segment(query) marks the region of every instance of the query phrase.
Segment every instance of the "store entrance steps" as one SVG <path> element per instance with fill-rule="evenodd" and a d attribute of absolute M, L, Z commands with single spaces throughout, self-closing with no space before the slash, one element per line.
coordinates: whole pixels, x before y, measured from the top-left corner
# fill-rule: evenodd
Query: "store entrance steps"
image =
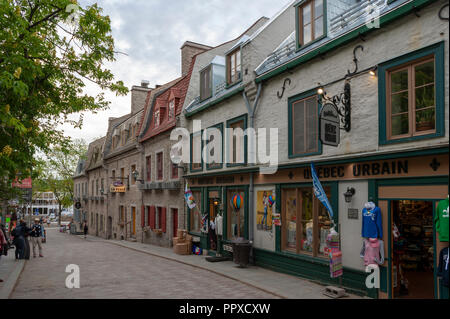
<path fill-rule="evenodd" d="M 324 295 L 325 295 L 335 299 L 341 298 L 346 296 L 345 290 L 342 288 L 340 288 L 332 286 L 328 286 L 325 288 Z"/>

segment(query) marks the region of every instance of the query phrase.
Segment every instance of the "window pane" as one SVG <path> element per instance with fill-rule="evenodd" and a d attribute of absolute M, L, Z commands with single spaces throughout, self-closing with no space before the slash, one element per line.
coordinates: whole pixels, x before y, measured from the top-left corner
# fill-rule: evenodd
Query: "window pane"
<path fill-rule="evenodd" d="M 191 210 L 190 211 L 191 216 L 190 217 L 190 231 L 196 232 L 200 232 L 201 230 L 201 218 L 202 220 L 201 211 L 202 210 L 201 205 L 202 201 L 201 200 L 201 192 L 199 191 L 192 191 L 193 196 L 196 203 L 196 207 Z"/>
<path fill-rule="evenodd" d="M 435 89 L 434 85 L 427 85 L 429 86 L 424 86 L 420 88 L 415 89 L 416 96 L 415 105 L 416 110 L 432 106 L 436 105 L 435 104 Z"/>
<path fill-rule="evenodd" d="M 323 17 L 321 17 L 315 20 L 315 38 L 317 38 L 323 35 Z"/>
<path fill-rule="evenodd" d="M 331 227 L 331 221 L 328 213 L 324 206 L 319 202 L 318 201 L 319 205 L 318 225 L 319 237 L 319 245 L 318 250 L 319 248 L 319 254 L 323 255 L 324 251 L 324 249 L 326 246 L 326 239 L 330 231 Z M 331 191 L 329 188 L 325 188 L 325 191 L 327 195 L 328 199 L 332 198 L 331 197 Z"/>
<path fill-rule="evenodd" d="M 240 208 L 237 212 L 232 203 L 232 197 L 238 194 L 245 200 L 245 193 L 242 191 L 233 191 L 231 190 L 227 192 L 227 195 L 230 200 L 228 202 L 227 217 L 229 221 L 227 227 L 228 225 L 228 239 L 232 239 L 245 236 L 245 206 L 242 202 Z"/>
<path fill-rule="evenodd" d="M 311 24 L 308 24 L 303 26 L 303 44 L 305 44 L 311 42 L 312 38 L 311 31 Z"/>
<path fill-rule="evenodd" d="M 400 91 L 407 90 L 408 88 L 408 72 L 407 70 L 404 70 L 391 74 L 391 89 L 392 93 L 398 92 Z"/>
<path fill-rule="evenodd" d="M 409 130 L 409 123 L 408 114 L 401 114 L 403 115 L 393 116 L 392 119 L 392 136 L 402 135 L 404 134 L 408 134 Z"/>
<path fill-rule="evenodd" d="M 294 104 L 293 105 L 293 149 L 294 154 L 304 153 L 305 149 L 305 127 L 304 129 L 305 121 L 305 101 L 301 101 Z"/>
<path fill-rule="evenodd" d="M 311 152 L 315 151 L 317 147 L 318 137 L 318 131 L 317 127 L 318 123 L 317 115 L 318 117 L 317 106 L 317 101 L 316 97 L 314 97 L 309 99 L 305 101 L 307 113 L 306 124 L 305 122 L 307 137 L 307 143 L 308 147 L 307 152 Z"/>
<path fill-rule="evenodd" d="M 303 232 L 301 242 L 301 250 L 303 251 L 312 252 L 313 248 L 313 207 L 312 202 L 313 204 L 312 189 L 303 189 L 301 191 L 302 205 L 301 209 Z"/>
<path fill-rule="evenodd" d="M 321 0 L 315 0 L 315 18 L 319 17 L 323 15 L 323 1 Z"/>
<path fill-rule="evenodd" d="M 434 130 L 435 128 L 435 107 L 416 112 L 416 131 L 423 131 Z"/>
<path fill-rule="evenodd" d="M 426 63 L 419 65 L 415 67 L 415 85 L 416 87 L 434 82 L 434 61 L 431 61 Z"/>
<path fill-rule="evenodd" d="M 285 204 L 286 210 L 286 248 L 297 248 L 297 218 L 296 211 L 297 213 L 297 208 L 296 189 L 293 190 L 287 190 L 285 194 L 286 194 L 286 206 Z"/>
<path fill-rule="evenodd" d="M 404 112 L 408 112 L 408 91 L 392 95 L 392 99 L 391 104 L 392 114 L 396 114 Z"/>
<path fill-rule="evenodd" d="M 303 14 L 303 25 L 305 25 L 311 23 L 311 5 L 310 3 L 306 5 L 302 8 Z"/>

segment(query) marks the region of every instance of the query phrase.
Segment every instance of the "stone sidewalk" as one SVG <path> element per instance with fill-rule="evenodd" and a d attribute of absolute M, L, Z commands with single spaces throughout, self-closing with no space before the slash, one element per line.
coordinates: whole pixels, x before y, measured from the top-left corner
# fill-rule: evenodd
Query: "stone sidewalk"
<path fill-rule="evenodd" d="M 212 272 L 275 295 L 281 298 L 290 299 L 331 299 L 323 294 L 325 286 L 297 277 L 254 266 L 242 269 L 231 261 L 219 262 L 212 263 L 205 260 L 205 256 L 188 255 L 184 256 L 175 254 L 172 249 L 136 242 L 110 240 L 106 240 L 88 235 L 87 241 L 101 241 L 110 244 L 128 248 L 143 253 L 178 262 Z M 364 298 L 359 296 L 350 294 L 341 299 L 359 299 Z M 83 236 L 79 236 L 84 240 Z"/>
<path fill-rule="evenodd" d="M 8 256 L 1 256 L 0 261 L 0 279 L 3 279 L 3 282 L 0 282 L 0 299 L 8 299 L 11 294 L 22 271 L 24 267 L 26 260 L 15 260 L 14 249 L 10 249 L 8 252 Z"/>

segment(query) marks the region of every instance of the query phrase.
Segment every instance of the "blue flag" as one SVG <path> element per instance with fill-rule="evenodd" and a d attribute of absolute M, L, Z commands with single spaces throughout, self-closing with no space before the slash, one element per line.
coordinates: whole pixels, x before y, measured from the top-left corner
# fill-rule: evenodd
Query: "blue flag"
<path fill-rule="evenodd" d="M 311 170 L 313 182 L 315 196 L 321 201 L 324 206 L 328 211 L 332 220 L 334 214 L 325 192 L 321 184 L 316 172 L 315 167 L 313 163 L 311 163 Z"/>

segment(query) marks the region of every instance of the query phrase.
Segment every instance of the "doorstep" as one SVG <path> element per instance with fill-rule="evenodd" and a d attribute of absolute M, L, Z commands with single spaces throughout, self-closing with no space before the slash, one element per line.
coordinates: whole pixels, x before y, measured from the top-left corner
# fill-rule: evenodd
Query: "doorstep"
<path fill-rule="evenodd" d="M 23 260 L 15 260 L 15 252 L 13 248 L 8 251 L 8 256 L 1 256 L 0 261 L 0 278 L 4 280 L 3 282 L 0 282 L 0 299 L 8 299 L 12 292 L 15 287 L 19 277 L 23 270 L 26 260 L 22 259 Z"/>

